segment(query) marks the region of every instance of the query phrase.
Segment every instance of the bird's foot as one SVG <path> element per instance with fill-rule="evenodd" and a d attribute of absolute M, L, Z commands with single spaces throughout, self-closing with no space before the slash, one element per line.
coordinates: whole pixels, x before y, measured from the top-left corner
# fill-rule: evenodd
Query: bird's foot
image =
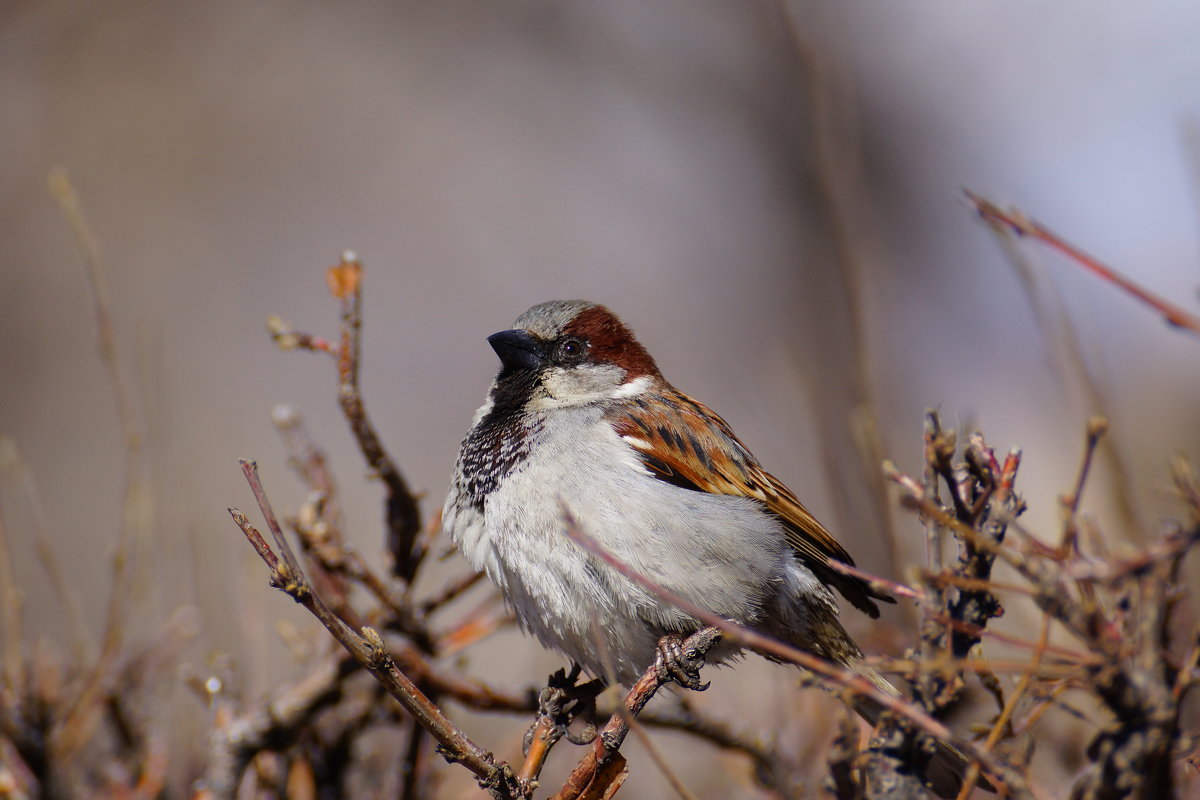
<path fill-rule="evenodd" d="M 668 634 L 658 640 L 655 667 L 661 680 L 665 683 L 672 681 L 688 689 L 696 691 L 703 691 L 709 688 L 710 683 L 700 681 L 699 671 L 705 664 L 705 654 L 720 637 L 720 632 L 712 627 L 685 639 L 678 634 Z"/>
<path fill-rule="evenodd" d="M 560 669 L 550 676 L 547 685 L 539 694 L 537 715 L 534 723 L 526 733 L 523 749 L 527 754 L 535 736 L 541 735 L 551 740 L 565 738 L 575 744 L 588 744 L 596 737 L 596 698 L 605 686 L 599 679 L 579 683 L 580 667 L 574 664 L 569 674 Z M 577 732 L 571 730 L 572 722 L 581 718 L 584 722 L 583 729 Z"/>

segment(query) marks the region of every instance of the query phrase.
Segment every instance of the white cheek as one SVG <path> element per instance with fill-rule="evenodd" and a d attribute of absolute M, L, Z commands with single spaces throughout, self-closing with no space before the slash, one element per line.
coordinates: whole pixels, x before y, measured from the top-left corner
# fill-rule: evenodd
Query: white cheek
<path fill-rule="evenodd" d="M 632 397 L 645 391 L 651 381 L 645 376 L 624 383 L 625 369 L 612 365 L 597 366 L 585 366 L 568 369 L 557 368 L 548 370 L 543 374 L 541 384 L 543 391 L 534 397 L 531 402 L 532 407 L 539 410 L 582 406 L 602 401 Z"/>

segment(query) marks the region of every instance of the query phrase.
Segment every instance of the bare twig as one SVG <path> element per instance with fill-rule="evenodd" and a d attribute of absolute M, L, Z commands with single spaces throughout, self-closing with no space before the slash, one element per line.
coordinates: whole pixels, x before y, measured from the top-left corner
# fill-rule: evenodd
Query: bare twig
<path fill-rule="evenodd" d="M 825 56 L 804 37 L 802 28 L 788 2 L 776 2 L 804 80 L 805 101 L 809 104 L 816 184 L 838 268 L 830 273 L 846 318 L 841 328 L 851 357 L 849 388 L 852 405 L 842 420 L 860 457 L 858 482 L 869 488 L 868 502 L 881 544 L 886 548 L 888 569 L 895 570 L 898 540 L 887 488 L 876 467 L 885 455 L 879 420 L 879 406 L 872 379 L 872 359 L 867 290 L 871 278 L 867 267 L 885 260 L 871 225 L 870 205 L 863 180 L 862 150 L 858 145 L 858 121 L 847 98 L 853 84 L 831 68 L 835 62 Z M 829 426 L 817 426 L 822 458 L 830 475 L 840 472 L 835 455 L 839 445 Z M 803 366 L 809 359 L 798 360 L 815 405 L 820 409 L 829 395 L 828 375 L 818 375 Z M 851 510 L 838 494 L 834 495 L 844 519 L 852 519 Z"/>
<path fill-rule="evenodd" d="M 1093 417 L 1088 420 L 1086 432 L 1085 447 L 1074 489 L 1071 494 L 1064 500 L 1071 517 L 1078 513 L 1083 491 L 1090 469 L 1096 449 L 1101 439 L 1108 430 L 1108 420 L 1102 417 Z"/>
<path fill-rule="evenodd" d="M 363 266 L 353 251 L 345 251 L 339 264 L 329 269 L 326 275 L 329 291 L 341 302 L 341 327 L 338 345 L 318 336 L 298 331 L 276 316 L 268 318 L 268 330 L 276 344 L 285 350 L 302 349 L 334 355 L 337 361 L 339 403 L 369 467 L 384 483 L 387 493 L 386 501 L 387 547 L 393 558 L 393 572 L 410 583 L 415 576 L 425 553 L 418 543 L 422 527 L 418 501 L 383 445 L 365 411 L 359 381 L 362 318 L 361 313 Z"/>
<path fill-rule="evenodd" d="M 496 764 L 493 756 L 466 737 L 416 685 L 413 681 L 400 670 L 378 634 L 372 628 L 364 627 L 361 636 L 353 631 L 325 606 L 309 585 L 256 476 L 256 468 L 253 462 L 243 462 L 243 468 L 282 557 L 273 563 L 264 557 L 271 571 L 272 582 L 312 613 L 358 662 L 369 671 L 384 687 L 441 745 L 443 754 L 448 760 L 462 763 L 497 797 L 522 797 L 528 792 L 514 777 L 506 764 Z M 230 508 L 231 515 L 258 552 L 261 537 L 241 512 Z"/>
<path fill-rule="evenodd" d="M 338 348 L 336 344 L 323 337 L 294 329 L 286 321 L 275 315 L 269 315 L 267 319 L 267 330 L 276 346 L 285 351 L 294 350 L 302 350 L 321 353 L 336 357 L 338 353 Z"/>
<path fill-rule="evenodd" d="M 1027 236 L 1038 240 L 1064 255 L 1095 275 L 1115 285 L 1159 313 L 1169 325 L 1187 330 L 1195 334 L 1200 334 L 1200 318 L 1193 314 L 1153 294 L 1130 279 L 1074 246 L 1017 209 L 1005 210 L 985 199 L 968 191 L 966 197 L 978 215 L 989 224 L 1003 226 L 1020 236 Z"/>
<path fill-rule="evenodd" d="M 328 282 L 331 292 L 342 302 L 341 337 L 338 352 L 339 402 L 370 468 L 381 478 L 387 488 L 386 515 L 388 530 L 388 548 L 394 559 L 393 570 L 397 576 L 409 581 L 414 577 L 425 554 L 414 547 L 422 528 L 417 500 L 391 458 L 387 453 L 366 414 L 359 385 L 362 278 L 362 266 L 354 252 L 343 253 L 342 262 L 328 271 Z"/>
<path fill-rule="evenodd" d="M 1028 253 L 1018 246 L 1019 235 L 1008 226 L 990 224 L 990 228 L 1013 268 L 1028 299 L 1043 338 L 1057 351 L 1055 358 L 1061 362 L 1063 374 L 1074 372 L 1088 414 L 1101 417 L 1109 415 L 1112 403 L 1086 358 L 1080 334 L 1054 284 L 1043 279 L 1043 271 L 1036 269 Z M 1139 530 L 1139 513 L 1137 501 L 1132 491 L 1132 474 L 1128 459 L 1118 441 L 1111 438 L 1102 452 L 1111 473 L 1108 483 L 1108 490 L 1124 523 L 1122 530 L 1128 535 L 1136 535 Z"/>
<path fill-rule="evenodd" d="M 637 716 L 660 687 L 671 681 L 668 673 L 652 665 L 633 686 L 626 696 L 623 709 L 614 714 L 597 737 L 585 757 L 579 762 L 553 800 L 580 800 L 590 796 L 599 787 L 605 786 L 616 776 L 604 769 L 615 762 L 619 748 L 629 731 L 629 718 Z M 683 644 L 684 651 L 697 652 L 702 656 L 713 643 L 717 634 L 714 628 L 706 628 L 691 635 Z M 586 537 L 576 531 L 569 534 L 573 540 L 581 544 Z"/>

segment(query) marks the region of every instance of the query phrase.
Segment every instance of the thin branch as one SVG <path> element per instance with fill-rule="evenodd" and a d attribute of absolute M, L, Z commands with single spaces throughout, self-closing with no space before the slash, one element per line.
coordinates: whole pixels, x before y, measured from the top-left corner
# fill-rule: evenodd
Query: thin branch
<path fill-rule="evenodd" d="M 380 637 L 372 628 L 364 627 L 361 636 L 353 631 L 322 602 L 309 585 L 257 478 L 254 462 L 243 462 L 243 470 L 282 556 L 272 564 L 270 559 L 264 558 L 271 570 L 272 582 L 311 612 L 357 661 L 370 672 L 384 687 L 441 745 L 443 754 L 448 760 L 462 763 L 497 797 L 524 797 L 528 789 L 517 782 L 506 764 L 496 764 L 493 756 L 470 740 L 399 668 Z M 261 536 L 237 509 L 230 509 L 231 516 L 258 551 Z"/>
<path fill-rule="evenodd" d="M 274 344 L 283 351 L 302 350 L 326 354 L 336 358 L 338 354 L 338 349 L 337 345 L 325 338 L 320 336 L 297 330 L 280 317 L 272 314 L 267 317 L 266 327 Z"/>
<path fill-rule="evenodd" d="M 104 266 L 97 241 L 85 219 L 78 196 L 65 168 L 57 167 L 49 173 L 48 188 L 71 226 L 84 260 L 85 274 L 93 306 L 98 351 L 110 377 L 122 431 L 131 450 L 140 446 L 142 435 L 141 426 L 137 421 L 125 369 L 116 345 Z"/>
<path fill-rule="evenodd" d="M 439 591 L 422 602 L 420 606 L 422 614 L 428 615 L 453 601 L 476 585 L 486 576 L 482 571 L 468 573 L 443 585 Z"/>
<path fill-rule="evenodd" d="M 896 525 L 886 486 L 876 468 L 885 454 L 879 419 L 879 405 L 872 379 L 870 312 L 866 288 L 870 281 L 867 267 L 885 259 L 870 223 L 870 207 L 863 177 L 862 149 L 857 140 L 858 122 L 844 98 L 852 87 L 849 81 L 842 80 L 830 70 L 831 61 L 810 44 L 802 34 L 802 26 L 786 1 L 776 3 L 802 74 L 813 134 L 815 184 L 827 221 L 826 227 L 839 270 L 832 272 L 847 317 L 843 329 L 851 355 L 850 387 L 853 404 L 843 419 L 860 458 L 860 480 L 870 488 L 871 513 L 878 521 L 889 567 L 894 571 L 898 559 Z M 836 474 L 835 441 L 825 426 L 817 426 L 822 458 L 831 474 Z M 819 377 L 810 369 L 801 369 L 817 408 L 828 394 L 827 377 Z M 845 519 L 850 519 L 850 508 L 839 509 Z M 834 498 L 846 506 L 841 496 Z"/>
<path fill-rule="evenodd" d="M 1112 403 L 1087 361 L 1079 332 L 1054 284 L 1041 279 L 1043 271 L 1036 269 L 1027 251 L 1018 246 L 1019 236 L 1009 227 L 991 223 L 990 227 L 1027 296 L 1039 328 L 1045 341 L 1059 350 L 1054 357 L 1061 363 L 1063 372 L 1074 372 L 1088 413 L 1097 416 L 1107 416 Z M 1134 534 L 1140 529 L 1138 504 L 1131 489 L 1132 473 L 1125 453 L 1117 441 L 1111 439 L 1103 452 L 1111 473 L 1109 480 L 1110 493 L 1124 524 L 1124 530 L 1129 534 Z"/>
<path fill-rule="evenodd" d="M 1115 285 L 1160 314 L 1169 325 L 1200 335 L 1200 318 L 1152 293 L 1125 276 L 1069 243 L 1018 209 L 1003 210 L 997 205 L 967 190 L 966 197 L 976 213 L 989 225 L 1002 226 L 1020 236 L 1027 236 L 1038 240 L 1064 255 L 1095 275 Z"/>
<path fill-rule="evenodd" d="M 98 713 L 98 706 L 121 646 L 123 624 L 128 612 L 127 604 L 133 595 L 133 563 L 138 535 L 148 536 L 147 479 L 143 451 L 144 431 L 135 409 L 124 365 L 117 347 L 103 264 L 96 239 L 87 223 L 77 194 L 64 168 L 58 167 L 50 172 L 48 187 L 74 232 L 82 255 L 95 319 L 98 352 L 111 382 L 119 421 L 125 442 L 125 485 L 122 509 L 122 520 L 112 560 L 113 579 L 106 612 L 105 628 L 100 651 L 70 710 L 56 730 L 54 746 L 58 757 L 69 760 L 90 734 Z"/>
<path fill-rule="evenodd" d="M 992 751 L 1002 736 L 1012 734 L 1011 720 L 1018 704 L 1030 687 L 1035 677 L 1040 677 L 1039 672 L 1048 641 L 1051 624 L 1051 616 L 1043 611 L 1041 628 L 1032 659 L 1021 676 L 1016 687 L 1006 702 L 982 746 L 984 750 Z M 961 791 L 957 800 L 967 800 L 971 789 L 978 775 L 978 766 L 972 763 L 969 768 Z M 995 669 L 994 665 L 989 665 L 989 669 Z"/>
<path fill-rule="evenodd" d="M 1073 492 L 1066 499 L 1067 508 L 1071 517 L 1075 516 L 1078 512 L 1082 497 L 1083 490 L 1087 479 L 1096 449 L 1101 439 L 1108 430 L 1108 420 L 1102 417 L 1093 417 L 1088 420 L 1086 432 L 1084 455 L 1082 459 Z"/>
<path fill-rule="evenodd" d="M 387 487 L 386 518 L 388 529 L 388 548 L 394 559 L 393 572 L 408 582 L 413 579 L 424 556 L 415 546 L 422 528 L 417 500 L 383 445 L 366 414 L 359 384 L 361 337 L 362 264 L 352 251 L 345 251 L 340 264 L 327 272 L 328 288 L 342 303 L 340 345 L 338 349 L 339 402 L 370 468 L 377 474 Z"/>
<path fill-rule="evenodd" d="M 586 794 L 614 776 L 605 772 L 605 766 L 614 763 L 621 745 L 629 731 L 629 719 L 638 715 L 660 687 L 672 680 L 667 671 L 658 669 L 656 665 L 651 665 L 628 692 L 624 701 L 624 708 L 614 714 L 594 741 L 587 754 L 577 765 L 552 800 L 579 800 L 592 795 Z M 693 634 L 683 642 L 684 652 L 695 651 L 703 654 L 714 641 L 718 633 L 711 627 Z M 582 539 L 587 539 L 580 533 L 569 529 L 568 534 L 575 541 L 582 544 Z"/>

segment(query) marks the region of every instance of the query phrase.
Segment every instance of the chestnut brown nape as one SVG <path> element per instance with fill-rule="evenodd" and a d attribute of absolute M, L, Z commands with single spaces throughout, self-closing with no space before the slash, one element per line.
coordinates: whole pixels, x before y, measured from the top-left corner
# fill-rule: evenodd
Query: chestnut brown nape
<path fill-rule="evenodd" d="M 629 378 L 648 376 L 661 378 L 661 374 L 654 360 L 629 328 L 606 307 L 597 305 L 582 310 L 564 328 L 563 333 L 580 337 L 589 342 L 593 361 L 615 364 L 625 369 Z"/>

